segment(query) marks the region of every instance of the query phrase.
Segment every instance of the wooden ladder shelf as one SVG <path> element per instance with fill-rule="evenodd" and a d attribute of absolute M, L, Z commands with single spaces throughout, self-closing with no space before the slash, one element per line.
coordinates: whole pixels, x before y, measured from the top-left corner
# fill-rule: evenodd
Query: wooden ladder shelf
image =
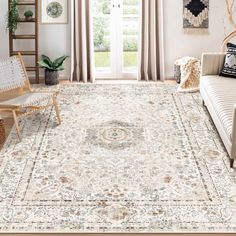
<path fill-rule="evenodd" d="M 9 52 L 10 56 L 18 55 L 19 52 L 23 56 L 33 56 L 34 58 L 34 66 L 30 66 L 26 67 L 27 72 L 34 72 L 35 74 L 35 83 L 39 84 L 39 70 L 38 61 L 39 59 L 38 42 L 38 0 L 19 0 L 18 4 L 16 5 L 21 6 L 33 6 L 34 8 L 34 18 L 31 20 L 25 20 L 24 18 L 20 18 L 18 21 L 18 26 L 19 28 L 21 24 L 23 24 L 27 23 L 34 24 L 34 31 L 36 31 L 32 34 L 14 34 L 10 32 L 9 33 Z M 35 42 L 35 47 L 33 51 L 19 51 L 15 49 L 14 48 L 14 41 L 17 40 L 34 40 Z M 10 10 L 10 5 L 12 0 L 8 0 L 8 6 Z"/>

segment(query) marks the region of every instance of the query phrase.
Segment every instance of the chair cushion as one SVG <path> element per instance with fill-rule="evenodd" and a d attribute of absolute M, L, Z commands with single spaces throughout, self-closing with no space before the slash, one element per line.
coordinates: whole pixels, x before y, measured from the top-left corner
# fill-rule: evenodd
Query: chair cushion
<path fill-rule="evenodd" d="M 0 101 L 0 105 L 12 105 L 24 107 L 35 105 L 45 100 L 49 99 L 52 95 L 52 93 L 27 93 L 25 94 L 12 99 L 1 102 Z"/>
<path fill-rule="evenodd" d="M 209 98 L 227 134 L 229 139 L 232 140 L 232 130 L 233 120 L 234 106 L 236 103 L 236 80 L 232 78 L 224 77 L 213 75 L 209 76 L 203 76 L 201 79 L 201 88 L 203 88 L 208 95 Z"/>

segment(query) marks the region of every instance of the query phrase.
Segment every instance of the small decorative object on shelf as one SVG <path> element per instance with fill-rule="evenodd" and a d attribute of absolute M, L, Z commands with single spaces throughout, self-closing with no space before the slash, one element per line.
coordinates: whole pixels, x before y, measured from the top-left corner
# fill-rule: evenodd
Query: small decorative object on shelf
<path fill-rule="evenodd" d="M 0 144 L 3 144 L 5 142 L 6 138 L 6 136 L 4 124 L 4 120 L 0 117 Z"/>
<path fill-rule="evenodd" d="M 27 10 L 26 12 L 25 10 L 24 17 L 25 15 L 25 20 L 28 21 L 32 21 L 33 17 L 33 12 L 31 10 Z"/>
<path fill-rule="evenodd" d="M 57 85 L 59 82 L 59 71 L 63 71 L 65 69 L 64 65 L 64 61 L 68 58 L 68 56 L 64 56 L 60 57 L 53 61 L 47 56 L 42 54 L 41 59 L 38 63 L 40 67 L 45 69 L 45 84 L 48 85 Z"/>

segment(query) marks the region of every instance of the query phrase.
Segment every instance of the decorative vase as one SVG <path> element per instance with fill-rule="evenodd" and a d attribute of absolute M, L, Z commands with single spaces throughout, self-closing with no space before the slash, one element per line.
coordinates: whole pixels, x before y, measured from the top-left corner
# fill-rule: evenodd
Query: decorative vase
<path fill-rule="evenodd" d="M 25 21 L 32 21 L 33 17 L 31 16 L 27 17 L 25 17 Z"/>
<path fill-rule="evenodd" d="M 58 71 L 48 70 L 50 69 L 45 69 L 45 84 L 48 85 L 57 85 L 59 82 L 59 75 Z"/>

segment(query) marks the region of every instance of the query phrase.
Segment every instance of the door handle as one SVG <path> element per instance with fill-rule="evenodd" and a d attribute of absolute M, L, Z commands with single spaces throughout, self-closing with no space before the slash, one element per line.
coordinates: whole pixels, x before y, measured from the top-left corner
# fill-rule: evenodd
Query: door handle
<path fill-rule="evenodd" d="M 117 5 L 119 9 L 121 6 L 120 4 Z M 115 4 L 111 5 L 114 7 L 112 8 L 115 8 Z"/>

